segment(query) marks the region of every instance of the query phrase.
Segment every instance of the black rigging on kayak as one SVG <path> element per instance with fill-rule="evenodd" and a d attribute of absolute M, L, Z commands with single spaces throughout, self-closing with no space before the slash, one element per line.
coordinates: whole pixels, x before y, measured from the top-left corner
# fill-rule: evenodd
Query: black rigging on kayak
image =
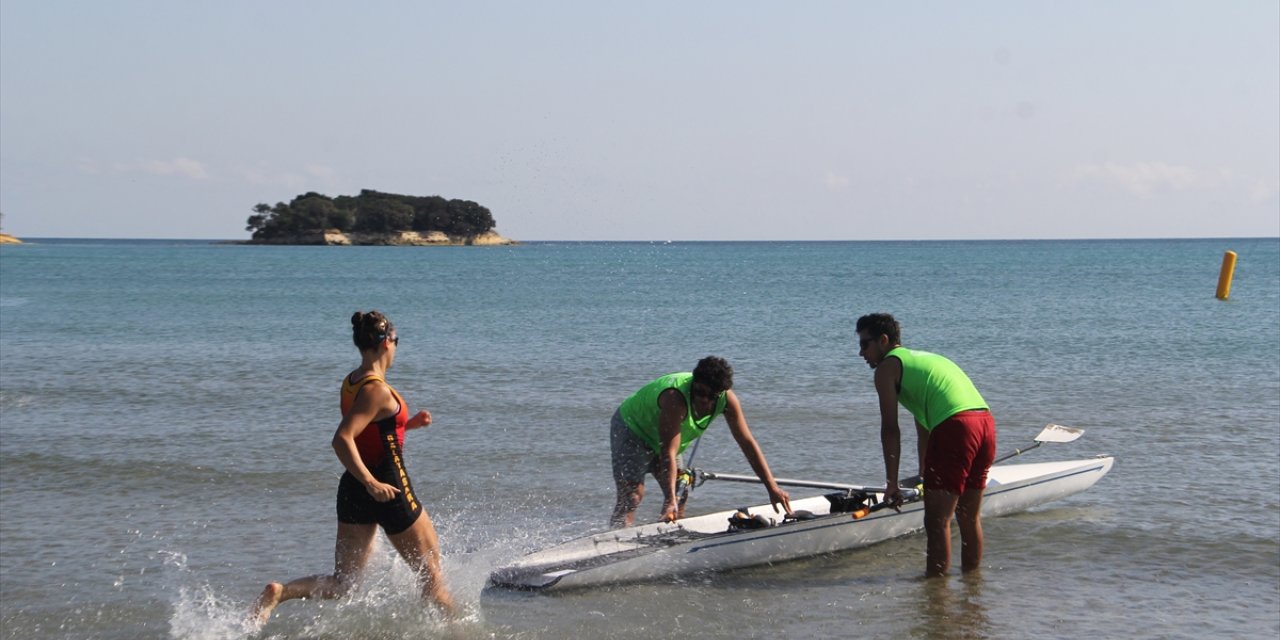
<path fill-rule="evenodd" d="M 826 483 L 780 480 L 778 483 L 823 488 L 838 488 L 835 492 L 823 494 L 830 504 L 830 514 L 849 513 L 853 519 L 859 519 L 890 505 L 879 497 L 883 494 L 883 488 L 863 487 Z M 679 488 L 686 490 L 699 487 L 710 479 L 727 480 L 745 482 L 759 482 L 756 478 L 709 472 L 696 469 L 679 469 L 678 476 Z M 748 508 L 743 507 L 736 510 L 728 519 L 730 532 L 765 528 L 779 524 L 775 519 L 760 513 L 751 514 Z M 806 510 L 797 510 L 783 517 L 781 524 L 815 519 L 816 515 Z M 913 488 L 901 488 L 903 504 L 918 501 L 924 496 L 922 487 L 917 486 Z"/>

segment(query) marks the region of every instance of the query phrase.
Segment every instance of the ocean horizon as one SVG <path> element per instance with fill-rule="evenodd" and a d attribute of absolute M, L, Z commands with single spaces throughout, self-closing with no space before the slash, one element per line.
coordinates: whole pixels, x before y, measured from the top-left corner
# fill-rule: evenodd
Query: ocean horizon
<path fill-rule="evenodd" d="M 820 243 L 867 242 L 1059 242 L 1104 241 L 1124 242 L 1131 241 L 1230 240 L 1263 240 L 1280 238 L 1280 236 L 1261 236 L 1169 236 L 1123 237 L 1021 238 L 941 238 L 895 239 L 684 239 L 678 240 L 646 239 L 632 240 L 595 239 L 534 239 L 530 240 L 512 239 L 520 243 L 618 243 L 622 244 L 683 243 L 768 243 L 773 242 Z M 148 238 L 112 237 L 13 236 L 25 242 L 169 242 L 226 244 L 231 243 L 248 243 L 250 238 L 196 238 L 162 237 Z M 254 245 L 259 246 L 321 246 L 317 245 Z"/>

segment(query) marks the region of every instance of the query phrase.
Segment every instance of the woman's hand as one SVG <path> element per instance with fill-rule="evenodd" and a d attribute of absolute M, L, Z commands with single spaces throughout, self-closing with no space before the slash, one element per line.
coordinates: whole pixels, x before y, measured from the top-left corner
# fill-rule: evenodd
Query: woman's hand
<path fill-rule="evenodd" d="M 430 426 L 432 419 L 430 412 L 425 410 L 420 411 L 406 422 L 406 429 L 415 429 Z"/>
<path fill-rule="evenodd" d="M 378 502 L 387 502 L 394 499 L 400 492 L 398 488 L 394 486 L 375 480 L 365 485 L 368 493 Z"/>

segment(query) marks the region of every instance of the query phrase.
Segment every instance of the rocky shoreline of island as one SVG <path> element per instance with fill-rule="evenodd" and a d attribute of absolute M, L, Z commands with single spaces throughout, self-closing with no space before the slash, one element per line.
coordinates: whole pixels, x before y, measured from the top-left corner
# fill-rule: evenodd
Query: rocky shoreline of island
<path fill-rule="evenodd" d="M 472 235 L 452 235 L 439 231 L 422 232 L 410 230 L 398 231 L 359 232 L 350 231 L 346 232 L 336 229 L 321 230 L 317 229 L 264 238 L 257 238 L 242 242 L 241 244 L 260 245 L 352 246 L 508 246 L 520 243 L 504 237 L 493 231 L 489 231 Z"/>
<path fill-rule="evenodd" d="M 0 233 L 0 244 L 22 244 L 21 240 L 13 236 L 4 233 Z"/>

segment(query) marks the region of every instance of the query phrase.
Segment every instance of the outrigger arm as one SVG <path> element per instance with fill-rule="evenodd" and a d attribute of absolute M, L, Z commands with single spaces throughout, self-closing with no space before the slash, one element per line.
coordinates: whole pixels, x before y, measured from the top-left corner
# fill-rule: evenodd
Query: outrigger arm
<path fill-rule="evenodd" d="M 1024 448 L 1018 448 L 994 461 L 993 465 L 1002 462 L 1038 447 L 1044 443 L 1065 443 L 1074 441 L 1083 435 L 1084 430 L 1055 424 L 1049 424 L 1036 436 L 1034 444 Z M 850 491 L 859 491 L 881 493 L 885 490 L 885 486 L 870 486 L 781 478 L 776 478 L 777 485 Z M 705 471 L 693 468 L 692 472 L 698 486 L 707 480 L 717 480 L 752 483 L 761 483 L 759 477 Z M 919 475 L 899 480 L 899 487 L 914 487 L 923 481 Z"/>

